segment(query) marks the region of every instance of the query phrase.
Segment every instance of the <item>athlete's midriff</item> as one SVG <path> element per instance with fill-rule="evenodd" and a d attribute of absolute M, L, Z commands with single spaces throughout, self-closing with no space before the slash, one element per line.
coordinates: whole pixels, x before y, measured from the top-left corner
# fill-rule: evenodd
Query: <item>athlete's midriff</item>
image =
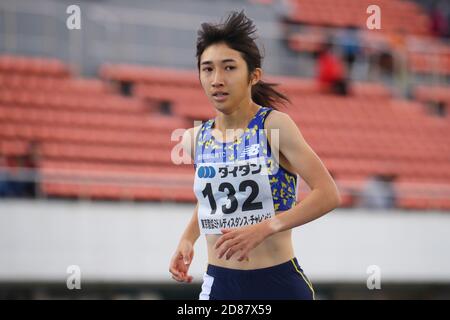
<path fill-rule="evenodd" d="M 208 263 L 218 266 L 234 269 L 246 270 L 270 267 L 279 264 L 286 262 L 294 257 L 294 253 L 291 236 L 291 230 L 287 230 L 275 234 L 267 238 L 249 253 L 249 260 L 239 261 L 237 260 L 240 252 L 236 252 L 229 260 L 226 260 L 225 254 L 221 259 L 217 258 L 217 250 L 214 248 L 216 241 L 220 238 L 221 234 L 207 234 L 206 236 L 208 252 Z"/>

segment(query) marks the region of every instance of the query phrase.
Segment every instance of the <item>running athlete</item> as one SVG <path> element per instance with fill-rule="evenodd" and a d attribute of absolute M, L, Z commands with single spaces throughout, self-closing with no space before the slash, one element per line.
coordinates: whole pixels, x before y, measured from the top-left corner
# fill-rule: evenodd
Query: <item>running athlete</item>
<path fill-rule="evenodd" d="M 287 114 L 277 110 L 275 106 L 290 100 L 274 89 L 274 85 L 262 81 L 261 56 L 253 35 L 256 30 L 252 21 L 242 12 L 232 12 L 223 24 L 202 24 L 197 38 L 197 63 L 201 85 L 216 111 L 216 117 L 186 131 L 182 142 L 185 152 L 190 154 L 194 162 L 195 172 L 194 187 L 197 203 L 192 217 L 182 236 L 170 263 L 172 278 L 181 282 L 192 282 L 192 277 L 188 272 L 194 253 L 194 245 L 200 234 L 205 234 L 208 253 L 208 265 L 204 274 L 200 299 L 314 299 L 314 288 L 298 263 L 293 249 L 291 230 L 318 218 L 340 205 L 340 196 L 334 181 L 320 159 L 304 139 L 297 126 Z M 306 197 L 297 203 L 297 184 L 301 177 L 312 190 Z"/>

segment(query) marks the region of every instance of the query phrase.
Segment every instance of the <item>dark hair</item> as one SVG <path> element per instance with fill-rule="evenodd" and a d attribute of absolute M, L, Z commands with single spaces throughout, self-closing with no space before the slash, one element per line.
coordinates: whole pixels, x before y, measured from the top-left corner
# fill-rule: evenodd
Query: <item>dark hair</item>
<path fill-rule="evenodd" d="M 229 15 L 223 24 L 202 23 L 201 28 L 198 32 L 197 42 L 196 46 L 197 50 L 196 54 L 198 71 L 200 71 L 200 58 L 205 49 L 214 44 L 220 43 L 224 43 L 230 48 L 240 52 L 242 57 L 246 61 L 248 68 L 248 80 L 251 81 L 250 77 L 256 68 L 261 68 L 261 62 L 263 58 L 255 42 L 256 37 L 252 37 L 256 30 L 253 21 L 246 17 L 243 11 L 239 12 L 234 11 Z M 253 101 L 259 105 L 276 109 L 280 104 L 285 105 L 285 103 L 291 101 L 285 95 L 277 91 L 272 87 L 279 85 L 275 83 L 268 83 L 261 80 L 253 86 L 251 92 Z"/>

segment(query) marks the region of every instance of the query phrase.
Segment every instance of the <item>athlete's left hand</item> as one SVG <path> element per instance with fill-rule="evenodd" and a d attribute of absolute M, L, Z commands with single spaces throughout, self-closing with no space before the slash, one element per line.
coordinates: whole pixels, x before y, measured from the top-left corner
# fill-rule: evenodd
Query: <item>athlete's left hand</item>
<path fill-rule="evenodd" d="M 240 252 L 237 261 L 249 260 L 249 252 L 257 246 L 270 235 L 270 229 L 266 221 L 260 223 L 239 228 L 221 229 L 222 235 L 217 241 L 215 245 L 217 256 L 220 260 L 224 255 L 228 261 L 235 253 Z"/>

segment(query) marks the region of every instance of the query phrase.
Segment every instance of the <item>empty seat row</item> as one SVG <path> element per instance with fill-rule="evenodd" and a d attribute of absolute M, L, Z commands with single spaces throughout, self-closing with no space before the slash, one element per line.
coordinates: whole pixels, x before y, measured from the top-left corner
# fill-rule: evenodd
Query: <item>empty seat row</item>
<path fill-rule="evenodd" d="M 101 129 L 97 127 L 87 128 L 69 127 L 59 124 L 51 126 L 40 123 L 9 122 L 5 123 L 0 122 L 1 124 L 0 138 L 13 140 L 18 139 L 33 141 L 50 142 L 62 142 L 80 144 L 92 144 L 116 146 L 132 146 L 145 148 L 160 147 L 168 148 L 181 140 L 181 132 L 173 142 L 171 139 L 171 132 L 148 132 L 128 129 L 125 133 L 123 130 Z"/>
<path fill-rule="evenodd" d="M 47 58 L 40 58 L 23 56 L 9 55 L 0 55 L 0 73 L 20 73 L 28 75 L 42 75 L 49 76 L 57 78 L 67 78 L 70 74 L 70 68 L 65 64 L 61 61 L 57 59 Z"/>
<path fill-rule="evenodd" d="M 0 104 L 15 104 L 51 108 L 84 110 L 101 111 L 106 111 L 128 113 L 134 112 L 141 113 L 146 109 L 140 100 L 133 98 L 128 98 L 112 95 L 81 95 L 75 92 L 69 93 L 62 93 L 54 91 L 50 92 L 42 91 L 31 91 L 20 89 L 0 89 Z"/>
<path fill-rule="evenodd" d="M 98 79 L 55 78 L 50 76 L 45 76 L 33 75 L 18 73 L 0 73 L 0 89 L 4 89 L 6 88 L 36 91 L 56 91 L 58 94 L 62 92 L 95 95 L 107 93 L 109 89 L 106 83 Z"/>
<path fill-rule="evenodd" d="M 123 112 L 122 114 L 109 113 L 105 112 L 86 112 L 74 110 L 68 111 L 54 109 L 34 108 L 6 105 L 0 104 L 0 121 L 7 121 L 33 123 L 45 125 L 67 125 L 75 127 L 90 127 L 99 129 L 136 130 L 143 130 L 151 132 L 172 132 L 179 128 L 184 128 L 190 123 L 184 119 L 168 116 L 156 114 L 144 113 L 140 114 Z"/>

